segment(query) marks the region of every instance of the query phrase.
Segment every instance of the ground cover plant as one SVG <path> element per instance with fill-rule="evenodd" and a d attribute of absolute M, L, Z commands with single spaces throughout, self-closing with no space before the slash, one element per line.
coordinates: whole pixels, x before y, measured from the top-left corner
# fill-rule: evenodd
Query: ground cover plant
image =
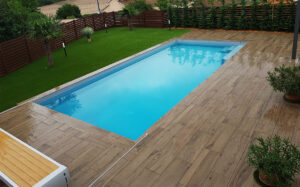
<path fill-rule="evenodd" d="M 117 28 L 111 28 L 107 34 L 104 30 L 93 33 L 93 42 L 89 43 L 87 42 L 85 37 L 73 42 L 66 47 L 68 54 L 67 58 L 64 54 L 63 49 L 59 49 L 53 53 L 54 66 L 50 68 L 47 62 L 47 57 L 44 57 L 10 74 L 0 78 L 0 111 L 7 109 L 26 99 L 30 98 L 38 94 L 67 82 L 112 63 L 141 51 L 155 45 L 188 32 L 188 30 L 175 30 L 161 29 L 137 28 L 130 32 L 127 27 L 121 27 Z"/>

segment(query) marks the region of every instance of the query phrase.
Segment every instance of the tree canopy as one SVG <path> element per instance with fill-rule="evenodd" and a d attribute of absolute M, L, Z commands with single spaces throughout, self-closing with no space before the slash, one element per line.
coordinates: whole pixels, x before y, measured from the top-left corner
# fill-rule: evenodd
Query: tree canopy
<path fill-rule="evenodd" d="M 28 33 L 28 23 L 33 19 L 42 14 L 37 10 L 37 4 L 35 0 L 1 0 L 0 3 L 0 26 L 1 24 L 0 31 L 0 42 L 6 41 L 23 35 Z"/>

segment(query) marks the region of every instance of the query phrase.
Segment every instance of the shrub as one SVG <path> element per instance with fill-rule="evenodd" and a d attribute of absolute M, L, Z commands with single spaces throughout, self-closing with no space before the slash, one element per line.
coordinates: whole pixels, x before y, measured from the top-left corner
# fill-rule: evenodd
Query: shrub
<path fill-rule="evenodd" d="M 190 26 L 189 11 L 188 4 L 187 0 L 182 0 L 183 12 L 183 19 L 182 23 L 183 21 L 183 26 L 186 27 Z"/>
<path fill-rule="evenodd" d="M 248 21 L 246 15 L 246 2 L 245 0 L 241 0 L 241 11 L 240 16 L 238 20 L 237 28 L 240 30 L 244 30 L 248 29 Z"/>
<path fill-rule="evenodd" d="M 289 9 L 290 13 L 287 19 L 288 20 L 287 23 L 287 29 L 289 32 L 293 32 L 294 28 L 295 20 L 295 16 L 294 16 L 296 13 L 296 7 L 294 2 L 290 2 L 288 6 L 289 6 Z"/>
<path fill-rule="evenodd" d="M 201 13 L 200 17 L 199 28 L 207 28 L 207 13 L 205 5 L 201 2 Z"/>
<path fill-rule="evenodd" d="M 219 7 L 219 13 L 217 15 L 217 28 L 224 28 L 225 26 L 225 21 L 227 8 L 223 2 L 221 7 Z"/>
<path fill-rule="evenodd" d="M 85 36 L 86 36 L 89 40 L 91 36 L 94 32 L 93 28 L 89 27 L 86 27 L 81 30 L 81 34 Z"/>
<path fill-rule="evenodd" d="M 256 30 L 260 27 L 257 26 L 259 26 L 257 14 L 258 10 L 258 4 L 257 0 L 252 0 L 251 9 L 251 16 L 250 23 L 250 27 L 252 30 Z"/>
<path fill-rule="evenodd" d="M 216 28 L 217 26 L 217 11 L 215 6 L 214 5 L 214 0 L 209 0 L 210 8 L 209 7 L 208 19 L 209 23 L 208 21 L 208 27 L 211 28 Z"/>
<path fill-rule="evenodd" d="M 196 28 L 198 27 L 198 20 L 197 9 L 197 5 L 195 1 L 194 1 L 192 5 L 192 26 Z"/>
<path fill-rule="evenodd" d="M 269 2 L 265 2 L 267 3 L 262 4 L 262 8 L 263 12 L 264 12 L 262 17 L 262 21 L 259 27 L 260 27 L 261 30 L 272 30 L 272 17 L 271 10 L 272 12 L 271 5 Z"/>
<path fill-rule="evenodd" d="M 232 0 L 232 1 L 231 5 L 229 9 L 230 11 L 229 16 L 227 20 L 226 27 L 224 28 L 229 29 L 236 29 L 237 21 L 236 15 L 237 3 L 236 5 L 235 0 Z"/>
<path fill-rule="evenodd" d="M 300 152 L 295 145 L 294 145 L 287 139 L 282 139 L 278 136 L 264 139 L 262 138 L 257 138 L 258 144 L 250 145 L 248 155 L 248 159 L 249 165 L 257 169 L 265 175 L 271 179 L 275 176 L 277 180 L 269 182 L 275 182 L 275 186 L 291 186 L 291 184 L 295 175 L 300 172 Z"/>
<path fill-rule="evenodd" d="M 284 93 L 293 94 L 300 94 L 300 67 L 286 67 L 283 65 L 278 68 L 275 68 L 273 72 L 268 72 L 268 76 L 267 79 L 275 91 L 279 91 Z"/>
<path fill-rule="evenodd" d="M 75 16 L 73 17 L 77 18 L 81 17 L 81 13 L 79 7 L 75 5 L 67 4 L 65 4 L 57 10 L 56 15 L 58 19 L 65 19 L 69 16 Z"/>

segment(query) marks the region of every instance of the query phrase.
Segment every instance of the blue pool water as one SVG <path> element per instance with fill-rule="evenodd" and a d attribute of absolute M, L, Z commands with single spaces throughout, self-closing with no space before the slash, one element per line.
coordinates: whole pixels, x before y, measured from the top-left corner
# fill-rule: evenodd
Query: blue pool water
<path fill-rule="evenodd" d="M 108 70 L 36 101 L 38 103 L 53 110 L 57 111 L 89 123 L 133 140 L 137 139 L 152 125 L 158 120 L 202 82 L 219 68 L 224 62 L 246 44 L 239 42 L 218 42 L 200 41 L 176 40 L 153 50 Z"/>

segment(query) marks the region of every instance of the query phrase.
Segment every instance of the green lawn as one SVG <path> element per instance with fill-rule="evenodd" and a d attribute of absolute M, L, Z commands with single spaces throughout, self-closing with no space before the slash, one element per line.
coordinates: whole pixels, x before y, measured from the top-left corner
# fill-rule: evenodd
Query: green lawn
<path fill-rule="evenodd" d="M 14 106 L 18 103 L 50 89 L 72 80 L 93 71 L 129 56 L 167 40 L 181 35 L 190 31 L 188 30 L 174 30 L 146 28 L 134 28 L 134 30 L 130 32 L 125 26 L 120 28 L 111 28 L 107 34 L 105 31 L 98 31 L 92 35 L 92 42 L 88 43 L 86 38 L 80 39 L 72 43 L 67 46 L 68 57 L 65 57 L 62 48 L 53 53 L 54 67 L 49 68 L 45 57 L 34 62 L 4 77 L 0 78 L 0 112 Z"/>

